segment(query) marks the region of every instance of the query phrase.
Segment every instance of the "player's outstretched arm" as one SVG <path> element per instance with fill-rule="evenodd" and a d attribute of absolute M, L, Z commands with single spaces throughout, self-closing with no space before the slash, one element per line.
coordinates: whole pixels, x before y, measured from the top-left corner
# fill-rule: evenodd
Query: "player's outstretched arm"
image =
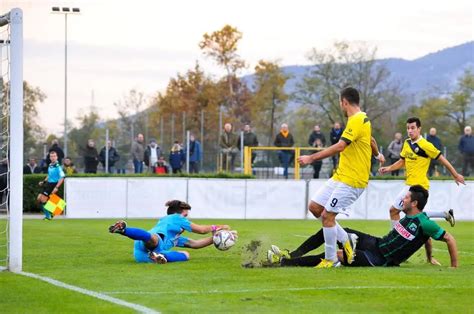
<path fill-rule="evenodd" d="M 227 225 L 200 225 L 193 223 L 191 223 L 191 229 L 193 233 L 201 234 L 205 234 L 218 231 L 223 229 L 226 230 L 230 230 L 230 227 Z"/>
<path fill-rule="evenodd" d="M 185 243 L 185 247 L 196 249 L 207 247 L 213 243 L 213 241 L 212 237 L 209 237 L 205 238 L 196 240 L 190 239 Z"/>
<path fill-rule="evenodd" d="M 379 168 L 379 172 L 382 174 L 384 174 L 393 171 L 397 170 L 405 166 L 405 162 L 404 159 L 399 159 L 398 161 L 391 165 L 386 167 L 383 167 Z"/>
<path fill-rule="evenodd" d="M 448 170 L 451 174 L 457 185 L 459 185 L 459 183 L 465 184 L 465 181 L 463 176 L 457 172 L 448 160 L 442 155 L 440 155 L 438 159 L 442 165 L 444 165 Z"/>
<path fill-rule="evenodd" d="M 458 267 L 458 259 L 457 246 L 456 241 L 452 235 L 447 232 L 446 232 L 443 238 L 443 241 L 447 243 L 447 245 L 451 261 L 451 267 L 456 268 Z"/>
<path fill-rule="evenodd" d="M 334 155 L 343 151 L 348 144 L 342 140 L 339 140 L 339 142 L 321 151 L 315 153 L 311 155 L 305 155 L 301 156 L 298 158 L 298 162 L 302 165 L 306 165 L 310 164 L 315 161 L 321 160 L 325 158 L 330 157 Z"/>

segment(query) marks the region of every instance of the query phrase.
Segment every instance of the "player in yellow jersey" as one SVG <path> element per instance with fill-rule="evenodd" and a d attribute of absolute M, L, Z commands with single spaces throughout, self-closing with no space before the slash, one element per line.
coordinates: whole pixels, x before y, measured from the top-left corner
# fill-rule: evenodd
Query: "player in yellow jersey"
<path fill-rule="evenodd" d="M 451 164 L 432 143 L 429 142 L 421 136 L 421 122 L 419 118 L 413 117 L 407 120 L 407 130 L 408 136 L 403 145 L 399 160 L 390 166 L 380 168 L 379 173 L 384 174 L 399 169 L 405 166 L 406 170 L 406 176 L 405 187 L 399 193 L 390 209 L 390 216 L 393 227 L 400 219 L 400 214 L 403 204 L 403 198 L 406 194 L 410 186 L 420 185 L 428 191 L 430 183 L 427 174 L 431 159 L 439 160 L 440 163 L 445 166 L 452 176 L 456 184 L 460 183 L 465 184 L 463 176 L 457 172 Z M 447 211 L 436 212 L 432 211 L 426 212 L 430 217 L 445 218 L 453 227 L 454 223 L 454 217 L 451 212 Z"/>
<path fill-rule="evenodd" d="M 348 209 L 359 197 L 364 191 L 367 186 L 370 173 L 371 159 L 372 155 L 383 162 L 384 158 L 378 151 L 376 142 L 371 135 L 371 123 L 366 114 L 360 110 L 359 101 L 359 92 L 351 87 L 341 90 L 340 101 L 340 108 L 348 118 L 348 122 L 339 142 L 322 151 L 309 155 L 299 157 L 298 162 L 302 165 L 307 165 L 317 161 L 340 153 L 340 159 L 338 167 L 332 178 L 327 181 L 324 187 L 320 189 L 310 201 L 309 210 L 317 218 L 321 217 L 325 242 L 325 257 L 317 267 L 321 268 L 336 267 L 340 265 L 336 253 L 337 249 L 336 242 L 341 242 L 348 257 L 348 264 L 352 263 L 357 239 L 356 234 L 348 234 L 336 221 L 336 217 L 339 212 L 348 215 Z"/>

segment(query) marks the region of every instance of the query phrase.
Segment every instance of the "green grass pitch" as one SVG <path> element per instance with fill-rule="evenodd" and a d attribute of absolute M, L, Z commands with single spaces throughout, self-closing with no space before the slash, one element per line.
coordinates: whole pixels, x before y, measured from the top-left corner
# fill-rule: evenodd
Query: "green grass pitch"
<path fill-rule="evenodd" d="M 320 222 L 313 220 L 195 220 L 199 224 L 226 223 L 239 232 L 239 241 L 230 251 L 222 252 L 210 247 L 199 250 L 190 250 L 191 261 L 161 265 L 135 263 L 132 256 L 133 242 L 127 238 L 107 232 L 107 227 L 115 220 L 73 220 L 59 219 L 54 221 L 24 220 L 24 271 L 45 276 L 76 286 L 108 295 L 166 313 L 276 313 L 361 312 L 474 313 L 474 222 L 459 222 L 453 229 L 441 220 L 440 225 L 455 236 L 458 245 L 460 265 L 458 269 L 449 269 L 449 256 L 444 242 L 434 241 L 434 257 L 444 265 L 439 267 L 426 264 L 423 249 L 416 253 L 408 262 L 397 268 L 344 268 L 332 269 L 294 268 L 259 268 L 247 269 L 240 266 L 248 256 L 243 248 L 252 240 L 261 240 L 265 250 L 271 242 L 283 248 L 295 248 L 309 235 L 320 228 Z M 2 271 L 0 275 L 0 313 L 131 313 L 133 310 L 48 284 L 38 280 Z M 383 235 L 388 231 L 389 221 L 341 221 L 342 225 L 358 229 L 374 235 Z M 128 220 L 129 225 L 149 229 L 156 221 L 151 220 Z M 0 220 L 0 228 L 4 230 L 6 220 Z M 200 235 L 189 235 L 196 238 Z"/>

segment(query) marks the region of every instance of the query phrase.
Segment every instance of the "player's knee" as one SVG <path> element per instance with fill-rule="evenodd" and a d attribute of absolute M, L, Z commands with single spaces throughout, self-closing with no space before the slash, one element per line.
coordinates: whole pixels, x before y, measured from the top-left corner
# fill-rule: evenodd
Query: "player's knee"
<path fill-rule="evenodd" d="M 328 212 L 325 210 L 324 210 L 321 216 L 323 224 L 323 226 L 330 227 L 334 226 L 335 224 L 335 215 L 332 213 Z"/>
<path fill-rule="evenodd" d="M 312 201 L 311 201 L 308 206 L 309 211 L 317 218 L 319 219 L 323 210 L 322 206 L 321 206 L 316 203 Z"/>

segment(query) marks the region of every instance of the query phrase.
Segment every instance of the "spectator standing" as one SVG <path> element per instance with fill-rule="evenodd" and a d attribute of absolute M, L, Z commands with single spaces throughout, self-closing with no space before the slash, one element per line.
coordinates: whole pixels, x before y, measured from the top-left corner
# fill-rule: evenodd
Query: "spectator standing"
<path fill-rule="evenodd" d="M 51 147 L 49 148 L 48 153 L 46 157 L 46 170 L 51 162 L 51 161 L 49 157 L 49 153 L 52 151 L 55 151 L 58 157 L 58 162 L 61 166 L 62 162 L 62 161 L 65 156 L 63 151 L 61 147 L 60 147 L 57 139 L 53 139 L 51 143 Z"/>
<path fill-rule="evenodd" d="M 170 165 L 172 169 L 172 174 L 181 173 L 182 171 L 182 166 L 184 162 L 185 158 L 184 153 L 182 149 L 180 144 L 176 141 L 172 147 L 169 158 Z"/>
<path fill-rule="evenodd" d="M 339 142 L 341 136 L 343 131 L 344 131 L 339 122 L 335 122 L 332 129 L 331 130 L 330 135 L 330 139 L 331 145 L 333 145 Z M 337 167 L 339 159 L 339 154 L 336 154 L 332 156 L 333 167 L 334 171 Z"/>
<path fill-rule="evenodd" d="M 229 170 L 233 173 L 235 161 L 238 152 L 237 145 L 237 138 L 236 134 L 232 130 L 232 124 L 226 123 L 224 126 L 224 131 L 220 138 L 220 144 L 222 155 L 222 165 L 224 172 Z M 229 157 L 230 159 L 230 166 L 229 163 Z"/>
<path fill-rule="evenodd" d="M 189 172 L 192 173 L 199 173 L 199 169 L 201 158 L 202 151 L 201 150 L 201 145 L 199 141 L 195 139 L 195 138 L 194 134 L 190 134 L 189 147 Z"/>
<path fill-rule="evenodd" d="M 144 139 L 143 134 L 138 134 L 136 139 L 132 144 L 131 153 L 133 161 L 134 169 L 135 173 L 142 173 L 143 171 L 144 151 L 145 151 L 144 144 Z"/>
<path fill-rule="evenodd" d="M 36 160 L 35 158 L 29 158 L 29 162 L 24 166 L 23 170 L 23 174 L 37 174 L 42 172 L 40 167 L 37 165 Z"/>
<path fill-rule="evenodd" d="M 396 132 L 394 136 L 394 140 L 391 142 L 387 148 L 388 154 L 388 156 L 387 156 L 390 160 L 391 164 L 395 163 L 396 162 L 400 159 L 400 154 L 403 146 L 402 135 L 400 132 Z M 398 169 L 391 172 L 392 177 L 393 176 L 399 176 L 399 174 L 400 170 Z"/>
<path fill-rule="evenodd" d="M 153 174 L 155 171 L 156 165 L 158 161 L 162 154 L 161 149 L 158 145 L 155 139 L 151 139 L 149 144 L 145 150 L 144 157 L 144 162 L 145 164 Z"/>
<path fill-rule="evenodd" d="M 106 148 L 108 151 L 108 173 L 114 173 L 115 171 L 115 164 L 119 159 L 120 161 L 120 156 L 117 151 L 115 147 L 112 146 L 112 142 L 110 141 L 111 140 L 107 141 L 107 147 L 104 146 L 101 150 L 99 156 L 99 160 L 105 170 L 106 164 Z"/>
<path fill-rule="evenodd" d="M 443 151 L 442 148 L 442 143 L 440 139 L 437 135 L 437 131 L 435 127 L 431 128 L 430 127 L 429 134 L 426 138 L 428 142 L 432 143 L 439 151 Z M 428 171 L 429 178 L 430 176 L 431 178 L 437 169 L 438 161 L 434 159 L 431 159 Z"/>
<path fill-rule="evenodd" d="M 89 139 L 86 147 L 84 150 L 84 156 L 83 154 L 84 160 L 85 169 L 84 172 L 87 173 L 97 173 L 97 168 L 99 160 L 99 156 L 93 139 Z"/>
<path fill-rule="evenodd" d="M 323 148 L 324 147 L 326 146 L 326 139 L 323 133 L 321 132 L 320 127 L 319 125 L 315 125 L 313 130 L 309 137 L 308 141 L 308 145 L 311 147 L 316 147 L 316 140 L 319 139 Z"/>
<path fill-rule="evenodd" d="M 470 172 L 469 169 L 469 165 L 471 171 L 474 170 L 474 138 L 472 134 L 472 130 L 471 126 L 466 126 L 464 129 L 464 134 L 461 138 L 458 146 L 459 150 L 463 156 L 463 161 L 462 174 L 465 176 L 469 176 Z"/>
<path fill-rule="evenodd" d="M 287 123 L 282 123 L 280 131 L 277 135 L 273 144 L 278 147 L 294 147 L 294 142 L 293 135 L 289 131 Z M 278 154 L 279 161 L 284 169 L 284 177 L 288 180 L 288 168 L 293 160 L 294 156 L 294 150 L 281 150 Z"/>
<path fill-rule="evenodd" d="M 315 179 L 319 178 L 321 167 L 322 169 L 322 160 L 316 160 L 318 161 L 314 161 L 312 164 L 314 170 L 313 177 Z M 315 152 L 318 152 L 324 149 L 324 146 L 322 142 L 321 138 L 317 137 L 313 143 L 313 145 L 312 146 L 316 148 Z"/>
<path fill-rule="evenodd" d="M 244 125 L 243 142 L 244 148 L 245 146 L 252 147 L 257 147 L 259 144 L 258 139 L 255 133 L 253 133 L 249 124 Z M 239 135 L 237 143 L 240 150 L 242 150 L 241 143 L 241 136 Z M 256 152 L 252 151 L 251 162 L 252 163 L 253 163 L 256 157 Z"/>
<path fill-rule="evenodd" d="M 77 171 L 71 159 L 71 158 L 66 156 L 63 160 L 63 165 L 62 167 L 64 172 L 66 176 L 77 173 Z"/>

